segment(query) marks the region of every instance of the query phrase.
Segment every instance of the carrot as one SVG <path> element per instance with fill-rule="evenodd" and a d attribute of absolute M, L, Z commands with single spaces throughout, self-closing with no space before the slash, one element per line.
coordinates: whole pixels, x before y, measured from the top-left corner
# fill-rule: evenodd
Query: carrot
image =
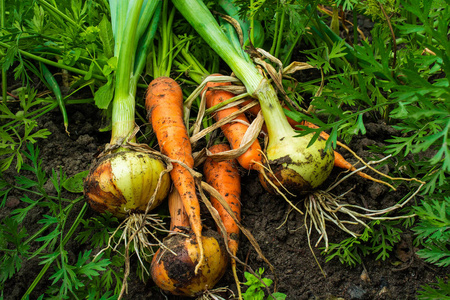
<path fill-rule="evenodd" d="M 241 185 L 240 175 L 235 160 L 215 161 L 209 156 L 204 163 L 203 173 L 205 177 L 205 181 L 213 187 L 219 192 L 230 207 L 239 222 L 241 218 L 241 205 L 240 201 Z M 233 219 L 216 198 L 211 197 L 211 202 L 214 208 L 217 210 L 226 231 L 228 247 L 233 256 L 235 257 L 238 249 L 239 235 L 239 227 Z M 217 144 L 209 148 L 210 153 L 218 153 L 230 150 L 229 144 Z M 231 261 L 231 267 L 236 280 L 237 286 L 239 286 L 237 277 L 236 262 L 232 256 Z"/>
<path fill-rule="evenodd" d="M 182 232 L 188 230 L 189 225 L 189 219 L 184 208 L 183 203 L 177 189 L 173 188 L 168 197 L 168 203 L 171 220 L 170 227 L 170 231 L 177 231 Z"/>
<path fill-rule="evenodd" d="M 221 129 L 233 149 L 238 149 L 249 126 L 244 125 L 250 123 L 244 113 L 237 115 L 235 119 L 243 122 L 228 123 L 222 126 Z M 258 169 L 259 165 L 256 163 L 260 163 L 262 159 L 261 148 L 259 143 L 256 139 L 253 144 L 247 149 L 247 151 L 237 158 L 240 165 L 247 170 L 254 169 Z M 206 99 L 206 105 L 208 108 L 212 107 L 235 96 L 233 93 L 222 90 L 213 90 L 211 91 L 207 91 L 205 95 Z M 214 118 L 218 121 L 238 110 L 237 106 L 220 110 L 214 114 Z M 216 86 L 230 85 L 230 83 L 208 82 L 205 88 Z"/>
<path fill-rule="evenodd" d="M 158 77 L 149 84 L 145 101 L 145 105 L 147 110 L 149 119 L 156 134 L 161 152 L 170 158 L 181 162 L 193 169 L 194 163 L 191 146 L 186 128 L 183 121 L 183 98 L 182 91 L 177 82 L 168 77 Z M 195 235 L 200 249 L 200 260 L 195 269 L 196 275 L 203 262 L 203 248 L 201 236 L 202 232 L 202 225 L 200 217 L 200 207 L 196 192 L 195 182 L 193 177 L 190 172 L 178 163 L 173 163 L 173 169 L 170 173 L 173 183 L 179 193 L 188 216 L 191 228 Z"/>
<path fill-rule="evenodd" d="M 254 116 L 259 115 L 257 114 L 261 111 L 261 107 L 260 104 L 258 104 L 252 107 L 247 110 L 250 114 Z M 248 99 L 250 100 L 246 100 L 240 105 L 243 106 L 250 104 L 252 101 L 256 101 L 256 99 Z"/>
<path fill-rule="evenodd" d="M 209 156 L 204 163 L 203 173 L 205 177 L 205 181 L 217 190 L 221 194 L 232 210 L 239 221 L 240 219 L 241 206 L 240 199 L 241 188 L 240 175 L 235 160 L 215 161 Z M 227 230 L 228 244 L 231 251 L 235 256 L 238 246 L 239 228 L 233 219 L 223 207 L 218 200 L 212 197 L 211 202 L 213 206 L 218 212 L 220 217 L 224 224 L 225 229 Z M 218 153 L 230 150 L 230 147 L 226 144 L 218 144 L 209 148 L 210 153 Z"/>

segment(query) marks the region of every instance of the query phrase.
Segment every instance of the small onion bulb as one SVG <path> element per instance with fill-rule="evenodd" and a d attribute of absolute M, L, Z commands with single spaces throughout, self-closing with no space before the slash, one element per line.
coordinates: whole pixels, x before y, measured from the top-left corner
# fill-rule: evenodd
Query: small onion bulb
<path fill-rule="evenodd" d="M 123 151 L 106 155 L 99 160 L 92 168 L 84 183 L 84 193 L 87 200 L 92 208 L 101 213 L 107 211 L 111 212 L 115 216 L 121 218 L 125 217 L 131 212 L 144 212 L 150 199 L 155 192 L 160 175 L 166 167 L 164 163 L 159 159 L 151 154 L 133 151 Z M 167 173 L 163 175 L 160 188 L 151 205 L 150 210 L 158 206 L 167 195 L 170 188 L 170 175 Z"/>
<path fill-rule="evenodd" d="M 217 282 L 221 279 L 227 268 L 229 258 L 220 236 L 215 232 L 210 229 L 203 233 L 202 240 L 204 251 L 204 262 L 201 266 L 197 274 L 195 274 L 195 268 L 198 262 L 200 254 L 198 245 L 194 234 L 190 234 L 189 238 L 179 234 L 171 236 L 164 241 L 165 246 L 174 252 L 175 255 L 166 249 L 160 248 L 156 253 L 153 258 L 151 266 L 151 275 L 153 280 L 161 289 L 174 295 L 193 297 L 200 295 L 208 289 L 212 289 Z"/>
<path fill-rule="evenodd" d="M 260 181 L 266 190 L 272 193 L 276 191 L 271 184 L 272 182 L 281 192 L 285 188 L 290 192 L 294 194 L 305 194 L 310 192 L 318 187 L 327 179 L 331 172 L 334 164 L 334 153 L 332 149 L 325 150 L 326 140 L 320 137 L 309 147 L 307 147 L 314 134 L 310 134 L 303 136 L 286 136 L 277 140 L 270 140 L 266 152 L 267 159 L 266 163 L 272 172 L 265 171 L 266 179 L 261 171 L 259 175 Z"/>

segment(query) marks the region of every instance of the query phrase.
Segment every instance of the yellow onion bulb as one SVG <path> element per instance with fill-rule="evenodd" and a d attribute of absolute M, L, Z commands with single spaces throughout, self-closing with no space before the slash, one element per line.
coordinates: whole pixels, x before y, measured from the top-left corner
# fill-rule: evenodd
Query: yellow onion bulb
<path fill-rule="evenodd" d="M 325 150 L 326 139 L 319 137 L 311 146 L 307 147 L 313 135 L 312 133 L 304 136 L 286 136 L 277 140 L 270 141 L 266 151 L 267 160 L 265 162 L 271 171 L 260 172 L 259 177 L 261 183 L 266 190 L 272 193 L 276 193 L 276 189 L 272 186 L 275 185 L 282 193 L 285 188 L 295 195 L 308 193 L 314 190 L 322 184 L 329 177 L 334 165 L 334 153 L 332 148 Z M 265 173 L 267 178 L 263 177 Z"/>
<path fill-rule="evenodd" d="M 91 207 L 95 210 L 101 213 L 107 211 L 112 213 L 116 217 L 123 218 L 132 212 L 139 213 L 144 212 L 156 189 L 160 175 L 166 168 L 165 164 L 157 157 L 147 153 L 132 151 L 123 151 L 104 156 L 92 167 L 90 172 L 84 182 L 84 194 Z M 150 206 L 150 210 L 159 205 L 167 197 L 170 187 L 170 175 L 167 173 L 162 176 L 161 185 Z"/>
<path fill-rule="evenodd" d="M 202 240 L 204 251 L 204 262 L 200 267 L 197 274 L 195 274 L 195 268 L 199 260 L 200 254 L 198 245 L 194 233 L 187 237 L 180 234 L 171 236 L 164 241 L 164 245 L 169 249 L 173 251 L 176 255 L 166 249 L 162 248 L 158 249 L 152 260 L 151 267 L 151 276 L 156 285 L 165 291 L 174 295 L 193 297 L 201 295 L 205 290 L 211 290 L 224 274 L 227 268 L 229 258 L 222 240 L 220 236 L 215 232 L 210 229 L 203 233 Z"/>

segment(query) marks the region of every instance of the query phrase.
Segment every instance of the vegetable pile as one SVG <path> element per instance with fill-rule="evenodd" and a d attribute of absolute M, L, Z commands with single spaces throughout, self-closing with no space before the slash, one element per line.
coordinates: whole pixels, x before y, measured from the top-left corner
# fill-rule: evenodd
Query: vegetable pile
<path fill-rule="evenodd" d="M 424 181 L 437 172 L 434 182 L 443 182 L 443 172 L 430 169 L 425 176 L 388 176 L 371 165 L 382 164 L 388 157 L 366 163 L 337 138 L 338 131 L 364 132 L 364 116 L 378 109 L 384 113 L 398 103 L 384 101 L 354 114 L 343 111 L 354 103 L 351 95 L 341 103 L 331 103 L 323 94 L 334 98 L 332 86 L 325 86 L 333 77 L 325 78 L 332 68 L 329 61 L 322 61 L 315 55 L 318 78 L 302 85 L 310 96 L 306 100 L 296 92 L 303 83 L 297 80 L 296 74 L 315 68 L 311 64 L 293 61 L 293 51 L 299 47 L 297 36 L 282 49 L 282 30 L 265 29 L 256 16 L 259 4 L 250 1 L 251 7 L 246 7 L 241 1 L 221 0 L 213 3 L 201 0 L 108 0 L 97 4 L 104 11 L 97 27 L 102 28 L 99 38 L 89 37 L 95 26 L 85 28 L 82 21 L 70 23 L 74 33 L 92 41 L 87 54 L 53 49 L 60 41 L 56 39 L 27 51 L 0 41 L 9 58 L 17 55 L 37 60 L 39 68 L 31 67 L 57 97 L 50 109 L 58 107 L 62 113 L 65 132 L 70 135 L 70 119 L 65 110 L 66 103 L 49 67 L 61 68 L 77 75 L 74 86 L 93 91 L 93 104 L 102 111 L 106 124 L 102 131 L 111 131 L 110 141 L 97 153 L 83 182 L 83 195 L 90 208 L 100 215 L 115 217 L 121 223 L 110 233 L 108 244 L 93 258 L 94 262 L 108 251 L 119 251 L 124 260 L 124 274 L 118 298 L 123 298 L 127 291 L 127 279 L 134 266 L 131 256 L 136 255 L 143 280 L 152 280 L 164 293 L 181 296 L 219 298 L 214 293 L 217 284 L 230 267 L 236 285 L 237 299 L 243 298 L 239 270 L 241 266 L 255 278 L 261 277 L 238 254 L 240 240 L 246 237 L 276 278 L 276 273 L 250 232 L 242 225 L 241 178 L 253 173 L 264 189 L 273 196 L 274 201 L 287 201 L 292 208 L 303 215 L 310 248 L 311 229 L 315 229 L 319 235 L 316 246 L 323 241 L 325 254 L 330 250 L 326 223 L 331 223 L 354 238 L 364 235 L 359 228 L 371 228 L 364 220 L 372 221 L 410 219 L 416 215 L 412 212 L 391 216 L 392 211 L 404 208 L 425 185 L 428 192 L 433 189 Z M 317 17 L 329 11 L 317 3 L 308 3 L 301 7 L 310 23 L 302 29 L 315 33 L 314 39 L 331 47 L 331 56 L 340 72 L 360 64 L 363 71 L 350 72 L 357 83 L 363 72 L 369 73 L 371 57 L 357 46 L 358 35 L 355 29 L 354 46 L 338 35 L 335 26 L 340 21 L 337 10 L 333 10 L 331 27 Z M 411 191 L 393 206 L 373 208 L 343 202 L 344 194 L 335 197 L 333 189 L 353 174 L 395 190 L 402 183 L 412 184 Z M 398 82 L 412 74 L 395 73 L 381 68 L 372 74 L 377 82 Z M 61 20 L 71 19 L 56 9 L 58 4 L 37 0 Z M 281 10 L 274 14 L 277 26 L 282 29 L 286 20 L 285 12 Z M 441 138 L 446 142 L 448 137 L 434 133 L 435 140 L 425 139 L 418 144 L 423 148 Z M 360 167 L 344 158 L 337 146 L 353 155 Z M 406 116 L 406 103 L 394 109 L 394 116 Z M 346 172 L 343 178 L 330 176 L 335 166 Z M 448 154 L 444 146 L 432 160 L 437 161 Z M 269 294 L 281 296 L 270 291 L 264 280 L 259 281 Z M 442 168 L 450 169 L 448 159 L 443 159 Z M 440 63 L 448 67 L 448 60 L 436 60 L 431 63 Z M 401 150 L 391 146 L 389 151 L 397 155 Z M 96 58 L 100 44 L 104 52 Z M 197 52 L 199 44 L 207 50 Z M 267 40 L 268 36 L 273 39 L 271 48 Z M 446 123 L 445 132 L 449 132 L 450 123 Z M 404 142 L 404 147 L 410 148 L 412 143 Z M 2 162 L 2 169 L 11 162 Z M 381 98 L 383 93 L 372 91 Z M 50 57 L 41 58 L 36 53 Z"/>

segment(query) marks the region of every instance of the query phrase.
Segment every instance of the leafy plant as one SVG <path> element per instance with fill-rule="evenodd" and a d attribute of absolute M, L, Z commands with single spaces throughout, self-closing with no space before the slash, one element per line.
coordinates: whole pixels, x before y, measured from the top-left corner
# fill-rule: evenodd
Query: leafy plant
<path fill-rule="evenodd" d="M 450 239 L 450 197 L 444 197 L 444 200 L 432 199 L 428 201 L 422 201 L 421 206 L 414 207 L 416 213 L 419 217 L 419 221 L 413 229 L 417 235 L 416 242 L 425 247 L 417 252 L 417 254 L 428 262 L 442 267 L 446 267 L 450 265 L 450 249 L 448 248 Z"/>
<path fill-rule="evenodd" d="M 24 88 L 20 90 L 19 97 L 19 101 L 20 108 L 13 112 L 4 102 L 0 103 L 0 118 L 1 122 L 0 129 L 0 171 L 6 171 L 15 159 L 17 171 L 21 169 L 23 162 L 23 157 L 21 152 L 22 146 L 28 143 L 35 143 L 39 139 L 46 139 L 51 133 L 46 128 L 38 129 L 38 125 L 35 119 L 42 114 L 42 112 L 50 108 L 33 110 L 44 102 L 36 98 L 36 90 Z"/>
<path fill-rule="evenodd" d="M 272 285 L 273 281 L 272 279 L 262 277 L 264 270 L 263 268 L 257 269 L 257 276 L 245 271 L 244 275 L 247 281 L 243 284 L 248 286 L 246 291 L 242 294 L 243 300 L 265 300 L 263 299 L 272 300 L 282 300 L 286 298 L 285 294 L 277 292 L 273 293 L 266 298 L 265 295 L 264 289 Z"/>
<path fill-rule="evenodd" d="M 442 200 L 429 198 L 421 201 L 421 206 L 414 207 L 416 213 L 419 217 L 419 221 L 413 229 L 417 235 L 415 241 L 416 245 L 422 248 L 415 253 L 420 257 L 424 259 L 425 261 L 440 267 L 448 267 L 450 264 L 450 201 L 450 197 L 446 197 Z M 435 284 L 422 286 L 423 290 L 419 292 L 419 299 L 446 299 L 450 297 L 450 287 L 449 283 L 437 277 L 437 281 Z"/>
<path fill-rule="evenodd" d="M 423 286 L 423 290 L 419 291 L 418 294 L 418 299 L 424 300 L 445 299 L 450 299 L 450 283 L 445 281 L 444 279 L 437 278 L 437 282 L 432 284 Z"/>
<path fill-rule="evenodd" d="M 400 241 L 403 231 L 400 227 L 401 220 L 393 220 L 380 222 L 380 220 L 375 220 L 368 223 L 359 237 L 350 237 L 341 241 L 338 243 L 330 243 L 329 248 L 327 252 L 323 251 L 322 253 L 327 255 L 326 260 L 327 262 L 337 257 L 341 263 L 352 267 L 362 263 L 362 257 L 372 254 L 376 254 L 376 260 L 385 260 L 389 258 L 395 244 L 396 244 Z"/>
<path fill-rule="evenodd" d="M 73 216 L 74 220 L 72 224 L 67 222 L 73 215 L 73 208 L 84 200 L 83 195 L 73 200 L 62 198 L 63 187 L 67 181 L 71 181 L 61 169 L 57 173 L 54 169 L 49 177 L 42 168 L 42 161 L 39 157 L 39 149 L 28 143 L 26 147 L 28 152 L 22 152 L 26 160 L 20 169 L 35 175 L 33 180 L 30 176 L 17 175 L 14 182 L 10 183 L 4 179 L 0 179 L 1 192 L 3 197 L 2 206 L 5 204 L 6 198 L 11 191 L 16 190 L 21 192 L 20 201 L 24 204 L 12 211 L 10 215 L 3 219 L 0 231 L 0 247 L 1 251 L 0 262 L 0 285 L 13 278 L 16 273 L 20 271 L 25 261 L 28 261 L 35 257 L 39 258 L 42 269 L 26 291 L 24 297 L 30 294 L 47 273 L 53 284 L 49 287 L 46 294 L 61 299 L 65 299 L 75 295 L 82 297 L 95 295 L 110 294 L 109 289 L 115 280 L 120 284 L 120 272 L 111 271 L 107 272 L 105 268 L 117 265 L 117 258 L 114 262 L 104 254 L 92 259 L 92 250 L 85 250 L 78 253 L 78 257 L 74 262 L 70 257 L 66 246 L 68 242 L 76 233 L 87 209 L 87 203 L 83 204 L 80 211 Z M 27 217 L 39 207 L 45 211 L 37 222 L 38 228 L 30 227 Z M 55 191 L 50 192 L 45 186 L 50 181 Z M 107 234 L 107 227 L 103 227 L 98 233 Z M 77 185 L 71 182 L 72 187 Z M 79 182 L 83 177 L 78 177 Z M 106 287 L 103 291 L 102 287 Z"/>

